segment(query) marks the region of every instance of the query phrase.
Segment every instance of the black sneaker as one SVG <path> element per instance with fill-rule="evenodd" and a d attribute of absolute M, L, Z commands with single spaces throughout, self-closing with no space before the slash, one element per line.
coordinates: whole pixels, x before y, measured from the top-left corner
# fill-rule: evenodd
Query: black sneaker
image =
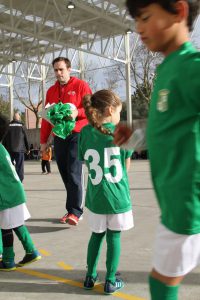
<path fill-rule="evenodd" d="M 37 261 L 41 259 L 41 257 L 38 251 L 36 250 L 35 250 L 31 253 L 26 253 L 26 254 L 22 260 L 22 262 L 21 260 L 18 264 L 18 266 L 23 266 L 27 264 L 31 263 L 35 261 Z"/>
<path fill-rule="evenodd" d="M 113 284 L 111 281 L 107 280 L 106 281 L 104 287 L 104 293 L 109 295 L 114 293 L 124 287 L 124 282 L 120 279 L 116 279 L 116 280 Z"/>
<path fill-rule="evenodd" d="M 16 266 L 14 260 L 6 262 L 1 261 L 0 264 L 0 271 L 12 271 L 16 270 Z"/>
<path fill-rule="evenodd" d="M 84 283 L 84 288 L 89 290 L 94 288 L 96 281 L 98 281 L 98 274 L 95 278 L 91 276 L 86 276 Z"/>

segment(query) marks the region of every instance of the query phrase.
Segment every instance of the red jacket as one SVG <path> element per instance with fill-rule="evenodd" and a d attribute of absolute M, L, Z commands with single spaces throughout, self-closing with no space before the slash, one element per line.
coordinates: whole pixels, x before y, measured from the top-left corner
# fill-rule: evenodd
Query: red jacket
<path fill-rule="evenodd" d="M 84 110 L 82 103 L 83 96 L 87 95 L 92 93 L 90 88 L 88 84 L 86 82 L 75 77 L 70 77 L 70 79 L 67 84 L 63 85 L 63 86 L 57 81 L 54 85 L 49 88 L 46 95 L 46 99 L 45 106 L 49 103 L 50 104 L 57 103 L 60 101 L 63 103 L 73 103 L 76 107 L 78 110 L 78 114 L 75 127 L 73 131 L 74 132 L 80 132 L 81 129 L 88 123 Z M 40 143 L 42 144 L 46 143 L 50 134 L 52 129 L 52 125 L 45 120 L 43 118 L 41 126 L 40 139 Z"/>

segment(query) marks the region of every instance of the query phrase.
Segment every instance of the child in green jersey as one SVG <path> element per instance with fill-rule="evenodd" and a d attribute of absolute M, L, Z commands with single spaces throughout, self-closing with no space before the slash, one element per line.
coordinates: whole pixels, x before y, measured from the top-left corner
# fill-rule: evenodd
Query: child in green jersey
<path fill-rule="evenodd" d="M 2 144 L 0 143 L 0 212 L 0 227 L 2 231 L 3 249 L 3 253 L 2 260 L 0 263 L 0 271 L 11 271 L 16 269 L 16 265 L 14 259 L 15 254 L 13 247 L 13 230 L 21 242 L 26 253 L 24 257 L 18 264 L 18 266 L 23 266 L 27 264 L 40 259 L 41 257 L 35 247 L 33 243 L 27 228 L 24 225 L 24 221 L 30 217 L 28 210 L 25 203 L 26 200 L 24 191 L 23 186 L 16 172 L 14 167 L 11 162 L 10 156 Z M 0 114 L 0 141 L 2 141 L 3 137 L 6 132 L 8 128 L 8 123 L 6 119 Z"/>
<path fill-rule="evenodd" d="M 161 212 L 161 223 L 158 229 L 155 246 L 155 253 L 153 261 L 153 269 L 149 279 L 151 296 L 151 300 L 178 300 L 178 289 L 183 277 L 200 263 L 200 54 L 189 41 L 189 31 L 192 27 L 193 22 L 199 11 L 200 0 L 127 0 L 127 6 L 132 16 L 135 20 L 136 28 L 143 42 L 150 51 L 159 51 L 166 57 L 157 70 L 156 79 L 151 101 L 147 132 L 147 139 L 152 178 L 158 202 Z M 119 126 L 115 134 L 115 142 L 119 145 L 127 141 L 131 133 L 130 129 Z"/>
<path fill-rule="evenodd" d="M 98 278 L 97 273 L 97 265 L 104 237 L 106 236 L 107 246 L 107 256 L 106 263 L 107 271 L 104 292 L 107 294 L 112 294 L 124 286 L 123 280 L 116 278 L 116 273 L 120 256 L 120 237 L 121 231 L 131 229 L 133 225 L 132 207 L 131 203 L 127 173 L 126 169 L 130 164 L 130 159 L 132 151 L 123 150 L 113 144 L 113 133 L 115 129 L 115 125 L 119 122 L 122 105 L 120 100 L 113 92 L 106 90 L 101 90 L 92 95 L 85 95 L 83 105 L 90 124 L 84 127 L 80 133 L 79 146 L 79 159 L 85 162 L 89 172 L 85 204 L 89 211 L 89 223 L 92 233 L 88 246 L 87 261 L 88 269 L 83 288 L 92 289 Z"/>

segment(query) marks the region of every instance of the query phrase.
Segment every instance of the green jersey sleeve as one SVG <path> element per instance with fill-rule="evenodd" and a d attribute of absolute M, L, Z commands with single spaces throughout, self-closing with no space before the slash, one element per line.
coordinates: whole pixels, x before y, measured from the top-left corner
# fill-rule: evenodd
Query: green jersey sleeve
<path fill-rule="evenodd" d="M 15 168 L 11 161 L 10 156 L 1 143 L 0 146 L 0 211 L 17 206 L 25 202 L 26 198 L 23 186 L 15 170 Z"/>
<path fill-rule="evenodd" d="M 125 157 L 126 159 L 131 157 L 134 151 L 132 150 L 126 150 Z"/>

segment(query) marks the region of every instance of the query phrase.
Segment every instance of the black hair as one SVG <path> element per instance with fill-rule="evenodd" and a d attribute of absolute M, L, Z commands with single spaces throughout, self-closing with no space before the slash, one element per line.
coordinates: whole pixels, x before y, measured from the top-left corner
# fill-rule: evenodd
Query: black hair
<path fill-rule="evenodd" d="M 1 142 L 7 132 L 9 124 L 9 120 L 4 116 L 1 114 L 0 115 L 0 142 Z"/>
<path fill-rule="evenodd" d="M 64 61 L 67 67 L 67 68 L 71 68 L 71 62 L 68 58 L 64 57 L 59 57 L 55 58 L 52 62 L 52 66 L 54 66 L 55 63 L 62 61 Z"/>
<path fill-rule="evenodd" d="M 126 0 L 126 5 L 132 17 L 134 18 L 140 15 L 140 13 L 141 9 L 146 7 L 147 6 L 153 4 L 157 4 L 167 11 L 173 14 L 176 14 L 176 10 L 174 4 L 180 1 L 181 0 Z M 193 23 L 199 12 L 200 4 L 200 0 L 185 0 L 188 4 L 189 5 L 189 9 L 188 24 L 189 30 L 192 30 L 192 27 Z"/>

